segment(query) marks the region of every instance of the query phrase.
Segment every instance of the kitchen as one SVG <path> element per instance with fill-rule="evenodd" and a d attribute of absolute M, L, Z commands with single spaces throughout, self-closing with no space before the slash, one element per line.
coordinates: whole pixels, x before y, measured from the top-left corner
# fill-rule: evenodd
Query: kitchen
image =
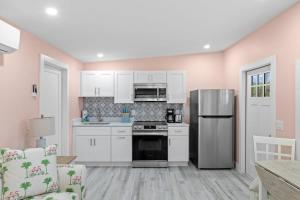
<path fill-rule="evenodd" d="M 300 149 L 294 145 L 299 142 L 300 118 L 299 82 L 300 78 L 299 45 L 295 39 L 299 34 L 300 5 L 298 0 L 246 1 L 165 1 L 131 2 L 101 1 L 32 1 L 3 0 L 0 4 L 0 61 L 1 117 L 0 162 L 12 166 L 1 170 L 0 198 L 33 197 L 48 193 L 48 189 L 61 187 L 60 199 L 73 199 L 77 195 L 79 199 L 97 200 L 137 200 L 230 199 L 247 200 L 268 199 L 268 194 L 276 199 L 298 199 L 300 184 L 297 169 Z M 24 172 L 41 169 L 41 176 L 48 176 L 51 167 L 54 177 L 28 177 Z M 29 151 L 42 152 L 50 146 L 51 161 L 43 158 L 49 153 L 39 153 L 39 159 Z M 286 188 L 293 188 L 297 186 L 297 192 L 286 192 Z M 65 176 L 56 182 L 56 175 Z M 9 160 L 10 153 L 18 158 Z M 16 174 L 21 178 L 17 181 L 13 180 Z M 30 179 L 39 179 L 38 184 Z M 279 146 L 274 148 L 268 148 L 273 145 Z M 295 175 L 286 176 L 287 172 Z M 267 147 L 259 148 L 257 144 Z"/>
<path fill-rule="evenodd" d="M 189 125 L 183 122 L 183 106 L 186 101 L 186 72 L 182 71 L 114 71 L 83 71 L 81 74 L 81 98 L 84 98 L 84 102 L 83 119 L 77 119 L 73 121 L 74 147 L 77 157 L 76 162 L 83 162 L 87 164 L 101 166 L 117 166 L 150 167 L 187 166 L 189 159 Z"/>
<path fill-rule="evenodd" d="M 189 133 L 190 127 L 184 120 L 184 106 L 187 102 L 186 71 L 128 71 L 124 72 L 114 71 L 81 71 L 81 97 L 83 101 L 82 119 L 73 119 L 73 139 L 74 151 L 77 156 L 76 162 L 94 166 L 121 166 L 144 167 L 188 166 L 191 155 L 191 160 L 198 168 L 213 169 L 234 169 L 234 147 L 235 141 L 234 126 L 234 90 L 201 90 L 191 91 L 190 105 L 191 109 L 190 113 L 192 134 Z"/>

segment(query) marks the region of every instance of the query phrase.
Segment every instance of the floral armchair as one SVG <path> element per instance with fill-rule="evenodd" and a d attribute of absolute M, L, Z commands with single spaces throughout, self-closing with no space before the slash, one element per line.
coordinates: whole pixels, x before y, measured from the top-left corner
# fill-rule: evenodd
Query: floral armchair
<path fill-rule="evenodd" d="M 86 177 L 86 168 L 82 165 L 57 165 L 56 160 L 56 146 L 52 145 L 44 149 L 40 148 L 32 149 L 28 149 L 24 151 L 7 149 L 0 149 L 0 200 L 47 200 L 84 200 L 86 191 L 85 181 Z"/>

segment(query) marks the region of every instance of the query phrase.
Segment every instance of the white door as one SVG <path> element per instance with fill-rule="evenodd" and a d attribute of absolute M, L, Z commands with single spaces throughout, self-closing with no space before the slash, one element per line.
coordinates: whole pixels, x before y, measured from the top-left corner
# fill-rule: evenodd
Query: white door
<path fill-rule="evenodd" d="M 150 75 L 148 71 L 137 71 L 135 72 L 134 73 L 134 83 L 149 83 L 150 81 Z"/>
<path fill-rule="evenodd" d="M 117 162 L 131 162 L 132 160 L 132 136 L 112 136 L 112 161 Z"/>
<path fill-rule="evenodd" d="M 189 147 L 188 142 L 189 144 L 188 137 L 189 136 L 169 136 L 168 139 L 169 139 L 168 156 L 168 161 L 173 162 L 188 162 L 189 156 L 188 157 L 189 151 Z"/>
<path fill-rule="evenodd" d="M 115 75 L 115 89 L 114 102 L 117 103 L 133 103 L 133 72 L 116 72 Z"/>
<path fill-rule="evenodd" d="M 186 85 L 185 72 L 168 72 L 167 75 L 167 102 L 170 103 L 185 103 L 186 101 Z"/>
<path fill-rule="evenodd" d="M 85 72 L 81 72 L 81 96 L 84 97 L 90 97 L 99 96 L 99 87 L 98 89 L 96 85 L 97 83 L 97 72 L 91 71 L 83 71 Z"/>
<path fill-rule="evenodd" d="M 47 145 L 56 144 L 58 148 L 57 154 L 62 155 L 61 139 L 62 141 L 62 123 L 61 125 L 62 119 L 62 72 L 50 66 L 45 65 L 43 74 L 43 78 L 41 84 L 41 88 L 42 88 L 40 96 L 40 113 L 46 117 L 55 117 L 55 135 L 45 137 L 46 139 Z"/>
<path fill-rule="evenodd" d="M 111 161 L 111 151 L 111 145 L 110 136 L 76 136 L 76 156 L 78 156 L 77 161 L 88 162 L 106 162 Z"/>
<path fill-rule="evenodd" d="M 165 83 L 167 82 L 166 78 L 167 78 L 166 76 L 166 72 L 164 71 L 154 71 L 150 73 L 150 81 L 153 83 Z"/>
<path fill-rule="evenodd" d="M 272 79 L 270 75 L 270 66 L 265 67 L 261 68 L 247 72 L 246 111 L 246 173 L 252 177 L 256 177 L 255 163 L 254 159 L 254 155 L 253 136 L 272 136 L 272 120 L 271 91 L 271 83 Z"/>
<path fill-rule="evenodd" d="M 97 87 L 99 91 L 99 96 L 104 97 L 113 97 L 114 95 L 114 73 L 112 72 L 98 72 L 97 81 Z"/>

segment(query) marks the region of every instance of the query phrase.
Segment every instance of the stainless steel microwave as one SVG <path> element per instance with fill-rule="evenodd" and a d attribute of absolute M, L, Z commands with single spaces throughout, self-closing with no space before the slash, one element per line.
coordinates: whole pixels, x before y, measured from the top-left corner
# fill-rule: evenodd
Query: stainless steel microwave
<path fill-rule="evenodd" d="M 134 87 L 134 101 L 138 102 L 153 101 L 162 102 L 167 101 L 167 84 L 135 84 Z"/>

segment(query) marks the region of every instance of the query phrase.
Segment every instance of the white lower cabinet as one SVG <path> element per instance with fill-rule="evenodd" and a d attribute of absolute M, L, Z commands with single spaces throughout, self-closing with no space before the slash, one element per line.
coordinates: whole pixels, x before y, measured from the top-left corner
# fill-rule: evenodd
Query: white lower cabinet
<path fill-rule="evenodd" d="M 183 163 L 187 165 L 189 160 L 189 131 L 188 133 L 189 128 L 187 127 L 169 127 L 168 130 L 168 161 L 172 163 L 172 162 L 177 163 Z"/>
<path fill-rule="evenodd" d="M 123 136 L 112 136 L 112 161 L 115 162 L 131 162 L 132 160 L 132 136 L 127 136 L 121 135 Z"/>
<path fill-rule="evenodd" d="M 75 150 L 77 158 L 76 161 L 79 162 L 84 162 L 99 165 L 102 163 L 106 165 L 114 165 L 114 163 L 130 163 L 132 160 L 132 127 L 74 127 L 75 139 Z"/>
<path fill-rule="evenodd" d="M 110 143 L 110 136 L 76 136 L 76 151 L 77 161 L 84 162 L 106 162 L 110 161 L 111 150 Z"/>
<path fill-rule="evenodd" d="M 168 157 L 168 161 L 173 162 L 188 162 L 188 155 L 189 151 L 188 146 L 188 136 L 169 136 L 169 140 Z"/>

